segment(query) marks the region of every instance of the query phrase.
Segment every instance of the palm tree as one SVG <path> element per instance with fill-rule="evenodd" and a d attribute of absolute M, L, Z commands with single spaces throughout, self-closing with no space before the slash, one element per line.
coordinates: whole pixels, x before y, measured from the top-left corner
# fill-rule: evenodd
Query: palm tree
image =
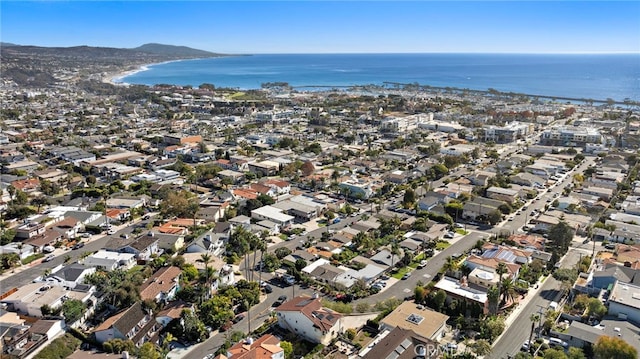
<path fill-rule="evenodd" d="M 537 313 L 533 313 L 530 315 L 531 325 L 531 330 L 529 339 L 530 347 L 531 345 L 531 344 L 535 327 L 536 321 L 537 323 L 540 319 L 540 315 Z"/>
<path fill-rule="evenodd" d="M 207 287 L 206 291 L 205 292 L 208 298 L 210 289 L 209 276 L 209 269 L 208 265 L 210 262 L 212 258 L 210 254 L 208 253 L 203 253 L 200 258 L 196 260 L 197 262 L 202 263 L 204 264 L 205 270 L 205 283 Z"/>
<path fill-rule="evenodd" d="M 451 276 L 455 277 L 460 268 L 460 266 L 458 262 L 454 257 L 450 256 L 448 257 L 447 257 L 446 261 L 443 267 L 444 268 L 446 273 L 450 274 Z"/>
<path fill-rule="evenodd" d="M 514 283 L 511 279 L 512 278 L 505 278 L 500 282 L 502 289 L 502 300 L 501 302 L 503 306 L 507 301 L 508 300 L 514 300 L 516 293 Z"/>
<path fill-rule="evenodd" d="M 269 237 L 269 232 L 266 230 L 264 230 L 260 232 L 260 237 L 261 238 L 257 239 L 254 251 L 254 252 L 253 266 L 255 270 L 256 262 L 256 255 L 257 251 L 260 251 L 260 264 L 261 262 L 259 273 L 259 283 L 261 282 L 262 270 L 264 266 L 263 259 L 264 252 L 267 248 L 266 242 L 268 235 Z"/>
<path fill-rule="evenodd" d="M 502 293 L 502 289 L 501 285 L 502 285 L 503 274 L 507 273 L 508 269 L 505 263 L 501 262 L 499 262 L 495 270 L 495 271 L 499 276 L 498 287 L 498 291 L 501 296 Z"/>

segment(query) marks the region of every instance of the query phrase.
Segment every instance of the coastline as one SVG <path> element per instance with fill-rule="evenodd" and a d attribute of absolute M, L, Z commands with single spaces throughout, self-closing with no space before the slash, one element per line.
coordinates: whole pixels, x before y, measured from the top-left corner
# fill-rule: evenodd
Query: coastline
<path fill-rule="evenodd" d="M 115 73 L 110 73 L 103 77 L 103 82 L 111 84 L 115 86 L 129 86 L 130 84 L 124 81 L 125 78 L 144 71 L 147 71 L 153 66 L 161 65 L 170 63 L 186 61 L 191 60 L 199 60 L 200 58 L 195 59 L 184 59 L 172 60 L 156 63 L 145 64 L 141 65 L 134 69 L 122 70 Z"/>

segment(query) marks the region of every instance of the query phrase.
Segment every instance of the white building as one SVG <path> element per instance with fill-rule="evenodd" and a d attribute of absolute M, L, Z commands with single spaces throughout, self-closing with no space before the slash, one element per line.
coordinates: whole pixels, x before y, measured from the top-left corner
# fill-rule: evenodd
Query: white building
<path fill-rule="evenodd" d="M 267 205 L 253 210 L 251 212 L 251 217 L 255 219 L 262 220 L 267 220 L 278 224 L 283 228 L 288 226 L 292 224 L 294 220 L 294 217 L 284 213 L 281 209 L 271 206 Z"/>
<path fill-rule="evenodd" d="M 621 319 L 631 321 L 636 323 L 640 323 L 640 287 L 632 284 L 617 281 L 611 290 L 611 291 L 608 301 L 608 315 L 616 316 Z"/>
<path fill-rule="evenodd" d="M 132 268 L 136 264 L 135 254 L 114 252 L 113 251 L 99 250 L 99 251 L 89 256 L 84 259 L 84 265 L 103 269 L 107 271 L 111 271 L 119 268 L 125 270 Z"/>
<path fill-rule="evenodd" d="M 280 327 L 312 342 L 327 345 L 335 338 L 345 330 L 342 325 L 342 315 L 327 308 L 323 308 L 320 299 L 304 296 L 300 296 L 294 298 L 289 301 L 284 303 L 275 309 Z"/>

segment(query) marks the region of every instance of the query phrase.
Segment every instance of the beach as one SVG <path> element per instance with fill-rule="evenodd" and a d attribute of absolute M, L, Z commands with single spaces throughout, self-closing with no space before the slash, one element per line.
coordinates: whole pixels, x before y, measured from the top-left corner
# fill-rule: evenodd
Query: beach
<path fill-rule="evenodd" d="M 122 86 L 123 85 L 127 86 L 131 84 L 123 81 L 126 77 L 134 75 L 141 72 L 148 71 L 153 66 L 166 64 L 176 62 L 185 61 L 183 60 L 171 60 L 157 63 L 145 64 L 132 69 L 130 68 L 126 70 L 119 71 L 115 73 L 110 73 L 103 77 L 103 82 L 118 86 L 118 85 Z"/>

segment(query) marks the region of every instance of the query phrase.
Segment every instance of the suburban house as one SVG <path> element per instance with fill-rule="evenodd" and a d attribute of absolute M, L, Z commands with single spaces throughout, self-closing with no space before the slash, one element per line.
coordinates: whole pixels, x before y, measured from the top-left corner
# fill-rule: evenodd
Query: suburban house
<path fill-rule="evenodd" d="M 226 243 L 228 239 L 228 235 L 223 233 L 215 233 L 211 230 L 201 235 L 190 243 L 186 248 L 186 253 L 211 253 L 216 256 L 221 255 L 224 251 Z"/>
<path fill-rule="evenodd" d="M 41 309 L 45 304 L 54 309 L 61 308 L 63 301 L 67 298 L 72 297 L 85 302 L 94 294 L 90 291 L 83 292 L 71 291 L 61 286 L 54 286 L 40 282 L 28 284 L 19 288 L 11 294 L 0 300 L 1 303 L 6 305 L 7 310 L 34 317 L 43 317 Z"/>
<path fill-rule="evenodd" d="M 223 359 L 284 359 L 284 351 L 280 346 L 280 340 L 276 337 L 270 334 L 267 334 L 257 339 L 249 338 L 243 340 L 239 342 L 227 349 L 226 355 L 219 354 L 216 358 Z"/>
<path fill-rule="evenodd" d="M 165 306 L 163 310 L 160 311 L 156 314 L 155 319 L 162 327 L 166 327 L 171 321 L 176 320 L 181 318 L 183 310 L 187 309 L 188 310 L 194 311 L 193 305 L 180 300 L 176 300 L 171 302 Z"/>
<path fill-rule="evenodd" d="M 56 267 L 52 273 L 44 278 L 43 281 L 47 284 L 69 288 L 74 288 L 78 285 L 83 283 L 85 275 L 95 273 L 96 269 L 95 267 L 90 267 L 75 263 L 69 265 Z"/>
<path fill-rule="evenodd" d="M 385 330 L 378 334 L 373 340 L 371 344 L 360 351 L 357 357 L 363 359 L 379 359 L 384 358 L 407 359 L 423 358 L 428 359 L 434 359 L 443 357 L 442 351 L 438 342 L 424 337 L 411 330 L 404 329 L 399 326 L 390 331 Z"/>
<path fill-rule="evenodd" d="M 90 255 L 85 258 L 83 263 L 89 267 L 94 267 L 102 269 L 106 271 L 111 271 L 117 269 L 127 270 L 133 267 L 136 263 L 135 254 L 114 252 L 112 251 L 100 250 Z"/>
<path fill-rule="evenodd" d="M 616 316 L 620 319 L 627 320 L 636 323 L 640 323 L 640 286 L 618 281 L 613 285 L 607 302 L 608 308 L 608 315 L 612 316 Z"/>
<path fill-rule="evenodd" d="M 113 238 L 107 242 L 105 249 L 125 253 L 130 253 L 136 255 L 137 259 L 143 260 L 147 260 L 154 254 L 158 254 L 159 252 L 158 241 L 153 232 L 149 232 L 148 234 L 137 238 L 133 240 L 125 238 Z"/>
<path fill-rule="evenodd" d="M 104 343 L 110 340 L 115 339 L 132 340 L 136 346 L 140 346 L 146 342 L 156 342 L 161 325 L 154 320 L 151 314 L 145 312 L 140 302 L 137 302 L 130 307 L 108 318 L 94 330 L 96 340 L 100 343 Z"/>
<path fill-rule="evenodd" d="M 267 205 L 262 207 L 255 209 L 251 211 L 251 218 L 259 220 L 267 220 L 275 223 L 281 226 L 281 228 L 285 228 L 293 224 L 295 217 L 291 216 L 287 214 L 283 213 L 283 210 L 272 206 Z"/>
<path fill-rule="evenodd" d="M 163 302 L 171 301 L 175 296 L 180 287 L 179 282 L 181 272 L 180 268 L 173 266 L 166 267 L 162 267 L 143 283 L 140 289 L 140 296 L 142 300 L 153 300 L 157 302 Z"/>
<path fill-rule="evenodd" d="M 518 199 L 519 195 L 519 191 L 513 189 L 507 188 L 497 187 L 489 187 L 486 191 L 486 196 L 489 198 L 509 203 L 513 203 Z"/>
<path fill-rule="evenodd" d="M 345 330 L 342 326 L 342 315 L 327 308 L 323 308 L 320 299 L 315 297 L 299 296 L 284 303 L 275 309 L 278 320 L 278 325 L 282 328 L 290 331 L 295 334 L 312 342 L 326 345 Z"/>
<path fill-rule="evenodd" d="M 407 301 L 399 305 L 395 310 L 390 313 L 380 321 L 379 329 L 382 331 L 386 330 L 390 331 L 396 328 L 410 330 L 423 337 L 433 340 L 437 340 L 442 337 L 443 333 L 446 328 L 446 322 L 449 318 L 448 316 L 435 311 L 427 307 Z"/>

